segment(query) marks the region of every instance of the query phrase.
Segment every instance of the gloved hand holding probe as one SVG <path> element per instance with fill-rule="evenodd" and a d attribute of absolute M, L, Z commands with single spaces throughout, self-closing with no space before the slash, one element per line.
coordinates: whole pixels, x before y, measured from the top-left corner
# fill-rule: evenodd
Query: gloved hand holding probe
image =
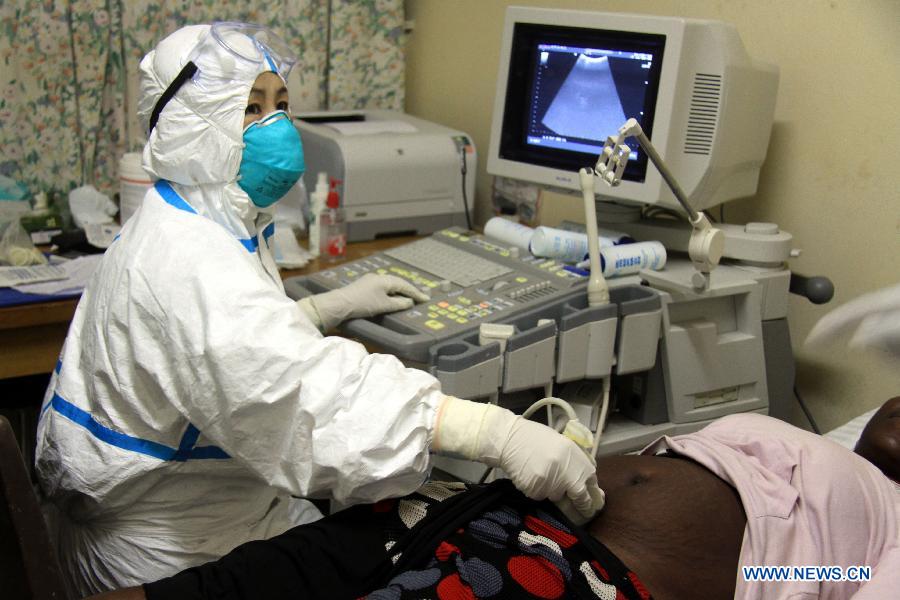
<path fill-rule="evenodd" d="M 468 401 L 447 395 L 438 409 L 431 448 L 432 452 L 453 457 L 479 461 L 488 466 L 500 468 L 508 474 L 516 487 L 528 497 L 537 500 L 549 499 L 557 503 L 566 496 L 578 512 L 586 519 L 593 517 L 605 504 L 605 495 L 598 486 L 594 464 L 577 444 L 544 425 L 523 418 L 506 409 L 490 404 Z"/>
<path fill-rule="evenodd" d="M 431 448 L 434 453 L 483 462 L 487 466 L 500 468 L 508 474 L 517 488 L 530 498 L 538 500 L 549 499 L 556 502 L 568 498 L 574 508 L 585 520 L 594 516 L 604 505 L 604 495 L 597 484 L 594 464 L 575 443 L 546 426 L 523 418 L 495 405 L 469 401 L 447 396 L 438 409 Z M 395 276 L 368 274 L 351 284 L 339 289 L 302 299 L 298 303 L 320 330 L 326 331 L 351 318 L 368 317 L 410 308 L 415 301 L 426 301 L 428 297 L 409 283 Z"/>
<path fill-rule="evenodd" d="M 297 303 L 320 330 L 327 331 L 349 319 L 372 317 L 380 314 L 409 309 L 417 302 L 424 302 L 429 299 L 427 295 L 408 282 L 396 276 L 368 273 L 352 283 L 341 288 L 302 299 Z"/>

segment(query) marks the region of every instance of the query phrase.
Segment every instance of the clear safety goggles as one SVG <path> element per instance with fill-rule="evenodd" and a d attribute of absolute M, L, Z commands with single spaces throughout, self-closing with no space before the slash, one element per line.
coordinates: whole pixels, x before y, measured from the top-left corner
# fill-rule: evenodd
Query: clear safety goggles
<path fill-rule="evenodd" d="M 257 69 L 261 68 L 270 70 L 279 74 L 286 80 L 290 71 L 297 59 L 287 44 L 268 28 L 254 24 L 234 22 L 217 22 L 212 24 L 208 34 L 201 40 L 188 59 L 199 66 L 204 63 L 203 57 L 206 55 L 221 56 L 219 49 L 223 49 L 236 61 L 245 63 Z M 229 70 L 230 65 L 224 65 L 224 70 Z M 215 73 L 211 76 L 223 75 L 225 73 Z M 218 48 L 210 48 L 214 44 Z M 213 66 L 208 68 L 217 69 Z"/>
<path fill-rule="evenodd" d="M 297 60 L 287 44 L 268 28 L 255 24 L 235 22 L 215 22 L 190 53 L 186 64 L 160 97 L 151 115 L 148 133 L 152 131 L 164 106 L 189 79 L 202 88 L 220 84 L 224 81 L 232 80 L 241 71 L 253 73 L 268 70 L 279 74 L 286 82 L 291 69 Z"/>

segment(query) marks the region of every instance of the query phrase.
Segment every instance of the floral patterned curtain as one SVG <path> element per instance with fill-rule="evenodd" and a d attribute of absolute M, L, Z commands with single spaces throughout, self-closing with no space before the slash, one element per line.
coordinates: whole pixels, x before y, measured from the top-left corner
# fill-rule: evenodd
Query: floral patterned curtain
<path fill-rule="evenodd" d="M 272 0 L 246 4 L 222 0 L 56 0 L 3 0 L 0 4 L 0 173 L 26 183 L 32 191 L 64 191 L 89 182 L 109 194 L 117 190 L 117 162 L 123 152 L 140 150 L 146 140 L 135 115 L 138 96 L 138 65 L 144 54 L 169 33 L 186 24 L 226 20 L 254 22 L 269 26 L 294 48 L 299 59 L 288 82 L 293 111 L 363 108 L 402 109 L 404 97 L 403 0 Z"/>

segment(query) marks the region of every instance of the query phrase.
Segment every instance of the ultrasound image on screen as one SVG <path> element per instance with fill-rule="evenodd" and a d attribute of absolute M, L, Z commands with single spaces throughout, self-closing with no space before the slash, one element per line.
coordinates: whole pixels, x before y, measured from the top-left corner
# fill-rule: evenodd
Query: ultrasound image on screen
<path fill-rule="evenodd" d="M 602 144 L 608 136 L 614 134 L 626 119 L 609 66 L 609 60 L 606 56 L 592 57 L 581 54 L 553 99 L 541 123 L 554 132 L 562 136 L 595 140 Z"/>
<path fill-rule="evenodd" d="M 498 149 L 499 158 L 507 161 L 533 165 L 557 171 L 574 172 L 597 161 L 607 137 L 614 134 L 630 118 L 637 119 L 647 136 L 652 139 L 655 113 L 666 43 L 666 35 L 536 23 L 515 23 L 509 57 L 509 68 Z M 622 180 L 644 182 L 648 158 L 631 137 L 624 141 L 633 149 Z"/>
<path fill-rule="evenodd" d="M 649 77 L 653 56 L 646 53 L 546 44 L 539 44 L 536 49 L 538 53 L 532 81 L 527 142 L 531 145 L 595 154 L 599 153 L 607 137 L 614 134 L 631 116 L 642 122 Z"/>

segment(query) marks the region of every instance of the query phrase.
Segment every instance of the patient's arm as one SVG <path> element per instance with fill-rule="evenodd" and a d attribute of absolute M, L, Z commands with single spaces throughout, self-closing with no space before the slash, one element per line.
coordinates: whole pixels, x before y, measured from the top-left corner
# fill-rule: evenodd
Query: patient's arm
<path fill-rule="evenodd" d="M 855 452 L 868 460 L 881 470 L 885 475 L 895 481 L 900 482 L 900 395 L 887 401 L 875 414 L 866 426 L 855 448 Z"/>
<path fill-rule="evenodd" d="M 651 456 L 622 456 L 599 459 L 597 472 L 600 486 L 607 496 L 606 507 L 588 527 L 589 532 L 607 546 L 627 566 L 634 571 L 656 600 L 688 598 L 699 599 L 733 598 L 739 556 L 746 522 L 743 507 L 735 490 L 704 467 L 688 459 Z"/>

